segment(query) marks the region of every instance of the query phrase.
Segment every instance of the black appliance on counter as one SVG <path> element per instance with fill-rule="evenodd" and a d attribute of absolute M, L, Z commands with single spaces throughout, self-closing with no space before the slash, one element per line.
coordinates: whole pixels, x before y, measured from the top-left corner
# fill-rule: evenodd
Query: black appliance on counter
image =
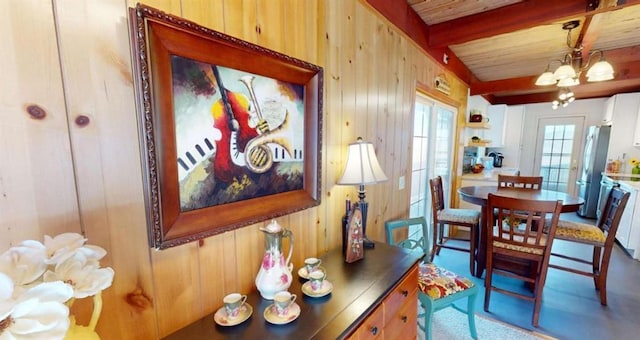
<path fill-rule="evenodd" d="M 488 155 L 488 156 L 493 158 L 493 165 L 495 168 L 499 168 L 502 167 L 502 164 L 504 156 L 503 157 L 502 153 L 496 152 L 490 152 Z"/>
<path fill-rule="evenodd" d="M 600 194 L 602 174 L 606 166 L 607 156 L 611 126 L 590 126 L 587 131 L 587 135 L 584 148 L 583 167 L 581 177 L 576 183 L 578 187 L 579 196 L 583 198 L 585 202 L 576 213 L 580 216 L 593 219 L 597 218 L 598 202 Z"/>

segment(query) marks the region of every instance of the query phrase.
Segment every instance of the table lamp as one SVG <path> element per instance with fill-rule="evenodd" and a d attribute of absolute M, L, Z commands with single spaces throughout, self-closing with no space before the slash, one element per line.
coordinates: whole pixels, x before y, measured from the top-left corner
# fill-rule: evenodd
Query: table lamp
<path fill-rule="evenodd" d="M 359 185 L 359 205 L 362 216 L 363 240 L 363 244 L 365 248 L 374 248 L 374 243 L 368 239 L 366 233 L 368 204 L 365 200 L 365 185 L 383 182 L 388 180 L 378 162 L 372 143 L 363 141 L 361 137 L 358 137 L 357 141 L 348 145 L 347 162 L 341 179 L 336 183 L 340 185 Z"/>

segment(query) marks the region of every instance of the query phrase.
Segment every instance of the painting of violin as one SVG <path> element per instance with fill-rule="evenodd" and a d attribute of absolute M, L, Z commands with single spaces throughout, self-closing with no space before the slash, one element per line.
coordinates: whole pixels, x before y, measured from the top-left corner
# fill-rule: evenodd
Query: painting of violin
<path fill-rule="evenodd" d="M 294 131 L 293 126 L 303 126 L 302 89 L 296 89 L 296 85 L 284 83 L 271 79 L 215 65 L 210 65 L 188 60 L 180 60 L 178 66 L 191 68 L 191 83 L 180 84 L 174 88 L 176 115 L 176 124 L 181 206 L 184 211 L 302 188 L 303 182 L 302 169 L 303 161 L 304 135 L 299 131 Z M 213 95 L 203 95 L 194 90 L 194 83 L 202 84 L 205 79 L 214 91 Z M 209 116 L 205 118 L 203 111 L 207 104 Z M 257 99 L 264 94 L 262 100 Z"/>

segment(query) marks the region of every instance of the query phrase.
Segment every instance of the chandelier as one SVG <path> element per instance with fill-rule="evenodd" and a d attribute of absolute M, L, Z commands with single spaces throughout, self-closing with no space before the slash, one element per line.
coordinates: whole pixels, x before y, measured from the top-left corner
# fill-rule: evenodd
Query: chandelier
<path fill-rule="evenodd" d="M 560 106 L 564 107 L 569 106 L 567 105 L 575 100 L 575 96 L 573 92 L 567 87 L 564 87 L 559 90 L 558 98 L 552 102 L 552 109 L 557 110 Z"/>
<path fill-rule="evenodd" d="M 614 78 L 614 71 L 612 66 L 604 58 L 604 52 L 601 50 L 594 50 L 590 52 L 585 65 L 583 65 L 582 44 L 576 48 L 571 47 L 571 30 L 579 26 L 579 21 L 576 20 L 567 22 L 562 25 L 563 29 L 568 31 L 566 45 L 573 50 L 564 56 L 563 60 L 553 60 L 549 62 L 544 73 L 537 78 L 535 84 L 539 86 L 556 85 L 561 88 L 566 88 L 580 84 L 580 77 L 582 72 L 587 70 L 586 77 L 588 82 L 593 82 L 610 80 Z M 552 73 L 550 67 L 553 62 L 559 62 L 560 66 Z M 590 67 L 593 56 L 598 56 L 599 60 Z M 561 90 L 559 94 L 559 99 L 563 92 Z"/>

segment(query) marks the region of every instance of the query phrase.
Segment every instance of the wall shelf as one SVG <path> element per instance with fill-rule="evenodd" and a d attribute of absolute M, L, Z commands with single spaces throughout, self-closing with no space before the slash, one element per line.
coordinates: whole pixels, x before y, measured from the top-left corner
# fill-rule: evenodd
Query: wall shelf
<path fill-rule="evenodd" d="M 485 122 L 467 122 L 465 125 L 466 128 L 479 129 L 490 129 L 491 127 L 489 123 Z"/>

